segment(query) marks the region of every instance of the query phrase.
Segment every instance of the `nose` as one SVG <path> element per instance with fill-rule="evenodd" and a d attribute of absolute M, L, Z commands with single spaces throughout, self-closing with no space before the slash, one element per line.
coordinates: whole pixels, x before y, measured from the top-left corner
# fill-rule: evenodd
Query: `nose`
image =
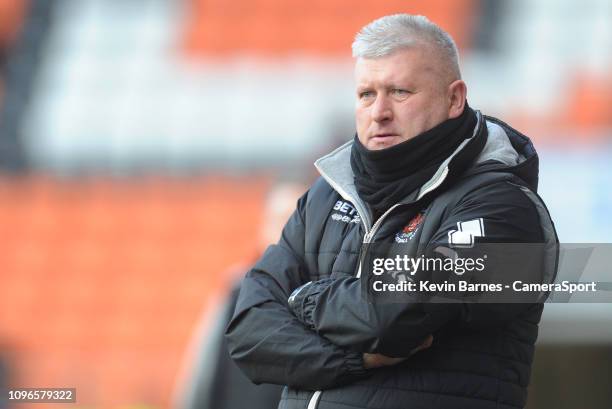
<path fill-rule="evenodd" d="M 393 117 L 393 113 L 390 104 L 390 102 L 386 96 L 382 94 L 378 94 L 372 106 L 371 114 L 374 121 L 379 122 L 383 122 L 391 120 Z"/>

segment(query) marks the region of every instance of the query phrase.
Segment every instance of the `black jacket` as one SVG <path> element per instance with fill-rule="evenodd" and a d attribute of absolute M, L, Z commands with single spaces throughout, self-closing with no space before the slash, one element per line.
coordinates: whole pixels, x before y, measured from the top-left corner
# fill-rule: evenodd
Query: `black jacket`
<path fill-rule="evenodd" d="M 316 165 L 322 176 L 298 202 L 297 208 L 285 227 L 279 243 L 270 247 L 244 279 L 235 312 L 226 333 L 231 356 L 252 381 L 287 385 L 278 408 L 329 409 L 369 408 L 384 409 L 434 408 L 519 408 L 525 405 L 530 372 L 543 304 L 480 304 L 370 303 L 363 299 L 359 262 L 362 243 L 404 241 L 411 256 L 418 256 L 423 244 L 450 241 L 462 222 L 478 220 L 484 230 L 477 237 L 478 242 L 505 243 L 513 242 L 558 243 L 549 213 L 537 193 L 538 157 L 529 139 L 500 121 L 478 115 L 478 123 L 472 137 L 459 146 L 428 182 L 373 223 L 369 210 L 356 193 L 349 161 L 351 145 L 347 144 L 317 161 Z M 372 370 L 363 369 L 362 352 L 381 353 L 392 356 L 406 356 L 430 334 L 434 335 L 434 345 L 395 366 Z M 459 174 L 454 170 L 464 150 L 481 134 L 486 132 L 486 144 L 471 167 Z M 556 255 L 542 262 L 546 274 L 555 274 Z M 288 304 L 288 298 L 294 290 L 310 281 L 307 285 Z"/>

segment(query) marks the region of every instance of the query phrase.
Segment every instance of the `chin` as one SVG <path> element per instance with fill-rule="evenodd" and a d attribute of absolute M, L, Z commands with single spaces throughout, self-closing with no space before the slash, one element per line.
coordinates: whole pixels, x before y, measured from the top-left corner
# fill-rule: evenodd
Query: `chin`
<path fill-rule="evenodd" d="M 396 145 L 404 141 L 399 137 L 394 137 L 387 140 L 378 141 L 374 140 L 369 140 L 367 145 L 365 146 L 370 150 L 382 150 Z"/>
<path fill-rule="evenodd" d="M 367 146 L 367 148 L 370 150 L 382 150 L 390 147 L 394 145 L 390 144 L 384 143 L 372 143 Z"/>

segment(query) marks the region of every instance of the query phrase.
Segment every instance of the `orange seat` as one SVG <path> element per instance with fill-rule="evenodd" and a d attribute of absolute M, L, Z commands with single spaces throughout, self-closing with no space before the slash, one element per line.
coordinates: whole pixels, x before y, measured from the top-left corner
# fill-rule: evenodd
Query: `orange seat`
<path fill-rule="evenodd" d="M 255 248 L 261 210 L 267 182 L 256 178 L 240 179 L 212 178 L 180 181 L 150 180 L 141 184 L 123 181 L 60 182 L 47 179 L 32 178 L 0 181 L 0 229 L 5 239 L 0 257 L 3 268 L 0 290 L 0 341 L 15 346 L 14 379 L 28 385 L 69 385 L 85 391 L 79 403 L 93 407 L 117 407 L 121 405 L 144 403 L 161 407 L 169 407 L 169 398 L 182 353 L 207 298 L 226 290 L 228 278 L 222 275 L 231 264 L 251 257 Z"/>
<path fill-rule="evenodd" d="M 475 16 L 475 0 L 432 0 L 425 2 L 414 0 L 382 0 L 374 2 L 363 0 L 317 0 L 313 1 L 295 0 L 237 0 L 229 3 L 216 0 L 191 0 L 184 40 L 185 48 L 189 56 L 223 56 L 244 52 L 266 56 L 281 56 L 292 53 L 305 53 L 330 56 L 349 56 L 351 43 L 356 31 L 373 19 L 384 15 L 398 13 L 424 14 L 447 30 L 462 48 L 469 47 L 470 32 Z"/>

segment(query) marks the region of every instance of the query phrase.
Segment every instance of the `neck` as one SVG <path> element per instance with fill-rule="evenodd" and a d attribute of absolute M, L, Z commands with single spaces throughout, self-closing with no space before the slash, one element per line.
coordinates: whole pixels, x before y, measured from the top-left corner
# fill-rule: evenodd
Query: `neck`
<path fill-rule="evenodd" d="M 470 137 L 476 124 L 476 114 L 467 105 L 459 117 L 447 120 L 411 139 L 382 150 L 368 150 L 355 136 L 351 158 L 351 164 L 355 177 L 355 184 L 361 197 L 376 212 L 382 212 L 392 205 L 422 186 L 435 172 L 444 160 L 451 155 L 463 140 Z"/>

